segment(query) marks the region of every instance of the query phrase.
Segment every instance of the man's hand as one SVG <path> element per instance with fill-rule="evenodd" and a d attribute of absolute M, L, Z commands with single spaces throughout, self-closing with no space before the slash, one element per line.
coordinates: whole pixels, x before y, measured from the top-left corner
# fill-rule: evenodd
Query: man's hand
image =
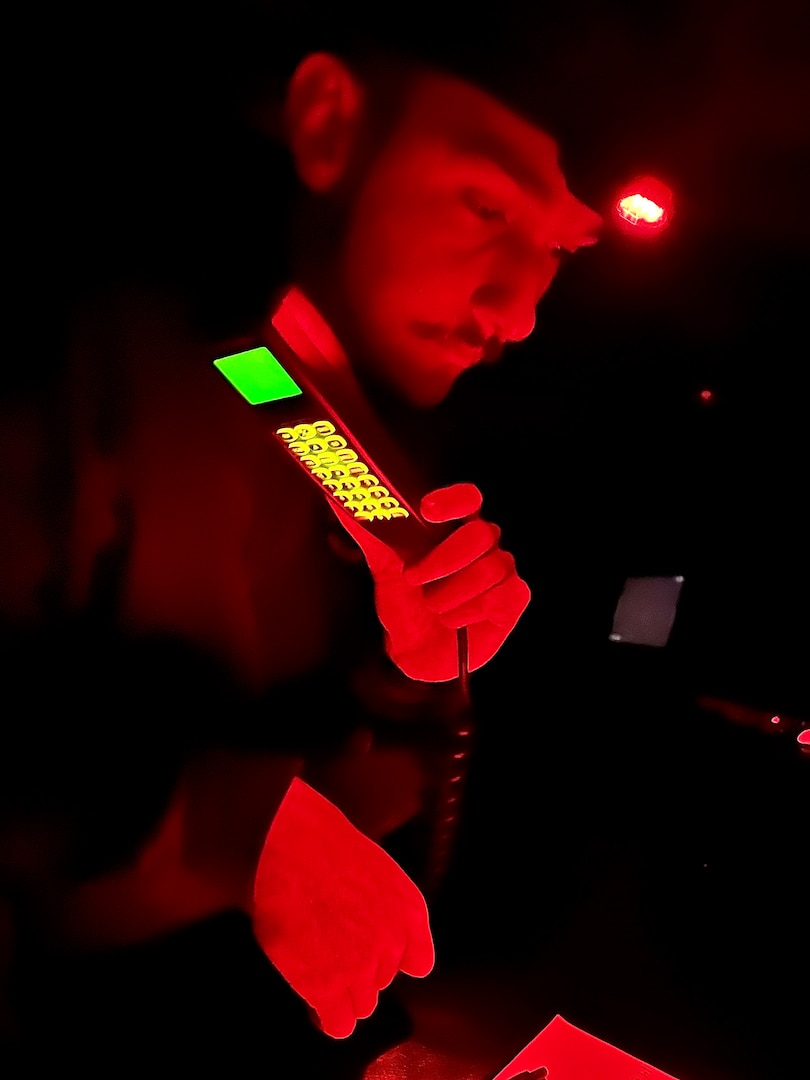
<path fill-rule="evenodd" d="M 462 521 L 458 528 L 418 562 L 406 567 L 400 558 L 381 540 L 339 512 L 340 521 L 361 547 L 374 579 L 376 610 L 386 633 L 386 649 L 393 662 L 410 678 L 426 682 L 446 682 L 459 676 L 457 630 L 467 626 L 469 671 L 482 667 L 495 655 L 522 615 L 530 599 L 530 588 L 517 574 L 514 557 L 499 546 L 500 528 L 478 516 L 483 497 L 475 485 L 463 483 L 436 490 L 423 497 L 420 509 L 426 520 L 437 523 Z"/>
<path fill-rule="evenodd" d="M 254 885 L 253 929 L 261 948 L 288 983 L 311 1007 L 323 1032 L 335 1038 L 345 1038 L 352 1034 L 358 1020 L 370 1016 L 377 1004 L 379 991 L 388 986 L 399 972 L 424 978 L 434 966 L 434 951 L 425 900 L 415 884 L 383 849 L 357 830 L 335 806 L 301 780 L 294 779 L 275 817 L 260 859 Z"/>

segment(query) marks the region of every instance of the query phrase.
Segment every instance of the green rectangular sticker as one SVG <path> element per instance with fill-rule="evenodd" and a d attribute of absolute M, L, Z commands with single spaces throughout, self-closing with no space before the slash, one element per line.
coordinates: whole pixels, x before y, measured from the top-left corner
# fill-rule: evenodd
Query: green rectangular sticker
<path fill-rule="evenodd" d="M 214 365 L 222 373 L 250 404 L 261 404 L 296 396 L 303 392 L 268 348 L 260 346 L 215 360 Z"/>

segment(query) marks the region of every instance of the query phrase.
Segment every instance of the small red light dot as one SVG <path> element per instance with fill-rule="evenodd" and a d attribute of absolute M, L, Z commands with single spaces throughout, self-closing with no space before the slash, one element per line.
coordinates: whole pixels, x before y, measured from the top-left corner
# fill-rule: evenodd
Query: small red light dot
<path fill-rule="evenodd" d="M 777 715 L 771 717 L 771 721 L 770 722 L 775 725 L 780 723 L 780 717 Z"/>
<path fill-rule="evenodd" d="M 711 390 L 705 389 L 700 392 L 700 398 L 704 401 L 708 401 L 712 399 L 713 395 Z"/>
<path fill-rule="evenodd" d="M 799 733 L 797 737 L 797 742 L 801 745 L 810 747 L 810 729 L 806 729 Z"/>

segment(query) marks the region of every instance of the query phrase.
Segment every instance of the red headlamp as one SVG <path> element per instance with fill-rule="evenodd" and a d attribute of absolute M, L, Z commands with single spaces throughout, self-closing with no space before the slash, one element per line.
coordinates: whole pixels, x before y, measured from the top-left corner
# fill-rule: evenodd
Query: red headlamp
<path fill-rule="evenodd" d="M 646 239 L 657 238 L 671 223 L 674 211 L 674 200 L 672 191 L 666 184 L 654 177 L 645 176 L 635 178 L 618 190 L 614 198 L 611 210 L 612 223 L 624 233 L 635 239 Z"/>

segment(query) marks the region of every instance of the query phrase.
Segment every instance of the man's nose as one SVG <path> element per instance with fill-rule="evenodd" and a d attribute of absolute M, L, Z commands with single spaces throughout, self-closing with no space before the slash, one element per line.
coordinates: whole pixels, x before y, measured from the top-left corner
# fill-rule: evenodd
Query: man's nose
<path fill-rule="evenodd" d="M 581 247 L 592 246 L 598 242 L 604 227 L 604 219 L 600 214 L 572 195 L 570 203 L 565 216 L 565 226 L 561 240 L 566 250 L 573 251 Z"/>

